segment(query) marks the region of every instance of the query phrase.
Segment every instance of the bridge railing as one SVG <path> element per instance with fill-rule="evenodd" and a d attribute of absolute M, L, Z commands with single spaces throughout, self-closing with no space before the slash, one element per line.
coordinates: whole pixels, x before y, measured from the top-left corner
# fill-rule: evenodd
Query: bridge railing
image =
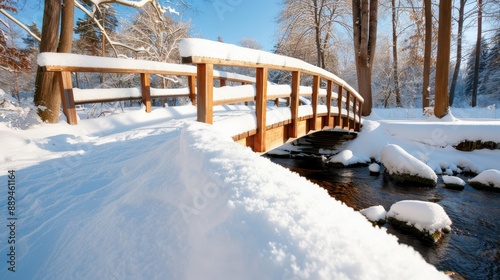
<path fill-rule="evenodd" d="M 301 76 L 303 74 L 312 76 L 312 90 L 311 94 L 312 116 L 309 120 L 309 130 L 318 130 L 321 123 L 318 119 L 320 115 L 318 103 L 321 82 L 326 83 L 326 121 L 323 126 L 345 128 L 359 131 L 361 124 L 361 111 L 363 99 L 349 84 L 330 72 L 297 59 L 270 53 L 202 39 L 190 38 L 181 40 L 179 46 L 183 64 L 195 64 L 197 68 L 197 76 L 198 102 L 197 111 L 198 121 L 213 124 L 213 105 L 227 104 L 239 101 L 255 100 L 257 127 L 252 144 L 254 151 L 263 152 L 267 150 L 266 137 L 267 128 L 266 123 L 267 101 L 281 97 L 290 97 L 291 120 L 287 136 L 294 138 L 299 137 L 299 104 Z M 217 96 L 219 91 L 213 87 L 214 68 L 218 65 L 223 66 L 233 66 L 254 68 L 256 74 L 255 91 L 253 95 L 249 93 L 244 97 L 234 100 L 228 99 L 224 102 L 217 98 L 214 102 L 214 90 Z M 283 92 L 279 94 L 269 94 L 272 86 L 268 82 L 268 74 L 270 69 L 291 72 L 291 77 L 290 93 Z M 332 99 L 337 101 L 336 107 L 332 107 Z M 335 94 L 333 86 L 338 86 Z"/>
<path fill-rule="evenodd" d="M 196 105 L 196 82 L 197 68 L 193 66 L 133 59 L 101 57 L 62 53 L 40 53 L 38 57 L 38 64 L 42 67 L 42 71 L 54 72 L 59 76 L 60 92 L 63 110 L 69 124 L 77 124 L 76 105 L 94 103 L 133 100 L 142 100 L 147 112 L 151 112 L 151 99 L 169 97 L 189 97 L 192 103 Z M 73 87 L 71 73 L 86 73 L 98 73 L 139 74 L 141 84 L 140 88 L 104 89 L 81 89 Z M 151 87 L 151 78 L 153 74 L 159 75 L 182 76 L 187 77 L 188 87 L 173 89 L 160 89 Z M 214 71 L 213 79 L 219 79 L 221 85 L 225 85 L 227 81 L 245 84 L 255 84 L 255 78 L 243 75 L 221 71 Z"/>

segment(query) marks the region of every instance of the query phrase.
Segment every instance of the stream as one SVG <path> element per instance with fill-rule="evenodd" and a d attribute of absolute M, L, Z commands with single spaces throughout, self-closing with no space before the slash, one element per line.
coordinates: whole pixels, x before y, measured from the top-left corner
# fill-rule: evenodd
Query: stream
<path fill-rule="evenodd" d="M 285 156 L 281 153 L 275 155 L 271 152 L 265 155 L 272 161 L 295 172 L 326 189 L 331 196 L 356 210 L 360 210 L 371 206 L 382 205 L 388 212 L 391 205 L 402 200 L 418 200 L 434 202 L 442 206 L 452 221 L 452 231 L 436 244 L 429 244 L 394 228 L 388 222 L 384 225 L 389 233 L 398 237 L 400 243 L 406 244 L 412 247 L 421 254 L 428 263 L 435 265 L 438 270 L 445 271 L 452 271 L 466 279 L 500 279 L 500 193 L 477 190 L 466 184 L 464 191 L 458 191 L 444 188 L 440 175 L 437 188 L 407 188 L 384 179 L 383 174 L 372 176 L 366 166 L 341 168 L 331 166 L 324 163 L 321 157 L 301 155 L 296 157 Z M 465 181 L 471 177 L 460 175 Z"/>

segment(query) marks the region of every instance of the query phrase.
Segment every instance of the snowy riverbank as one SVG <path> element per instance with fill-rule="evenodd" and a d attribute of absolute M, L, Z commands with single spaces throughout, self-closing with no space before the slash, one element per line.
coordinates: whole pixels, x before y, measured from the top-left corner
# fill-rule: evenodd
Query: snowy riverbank
<path fill-rule="evenodd" d="M 241 146 L 211 127 L 193 121 L 195 108 L 187 106 L 155 110 L 149 115 L 138 109 L 100 119 L 82 120 L 78 126 L 69 126 L 63 121 L 55 125 L 37 124 L 26 130 L 11 129 L 1 122 L 2 146 L 0 180 L 8 182 L 8 170 L 15 170 L 16 226 L 14 233 L 15 274 L 4 268 L 0 273 L 1 279 L 229 279 L 367 279 L 433 279 L 444 278 L 443 274 L 427 263 L 410 247 L 399 245 L 396 238 L 373 226 L 359 213 L 330 197 L 325 190 Z M 7 217 L 7 202 L 3 197 L 0 217 L 5 221 Z M 0 251 L 5 259 L 12 248 L 3 242 Z"/>

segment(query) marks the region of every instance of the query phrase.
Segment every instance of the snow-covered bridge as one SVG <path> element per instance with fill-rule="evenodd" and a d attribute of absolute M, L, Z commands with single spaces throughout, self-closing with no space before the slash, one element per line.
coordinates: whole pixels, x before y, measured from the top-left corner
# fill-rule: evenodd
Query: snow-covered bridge
<path fill-rule="evenodd" d="M 362 127 L 361 111 L 363 99 L 350 85 L 332 73 L 297 59 L 265 52 L 207 40 L 190 38 L 181 40 L 179 47 L 183 64 L 176 64 L 119 58 L 92 57 L 74 54 L 41 53 L 37 62 L 46 71 L 56 72 L 59 77 L 63 110 L 69 124 L 77 124 L 75 105 L 81 104 L 138 99 L 143 101 L 147 112 L 151 112 L 151 99 L 169 97 L 189 97 L 193 105 L 197 105 L 197 121 L 214 124 L 214 106 L 244 103 L 248 105 L 250 101 L 252 110 L 224 120 L 226 127 L 230 127 L 233 139 L 252 148 L 255 152 L 264 152 L 291 139 L 300 137 L 312 131 L 335 128 L 357 131 Z M 111 89 L 84 89 L 73 88 L 71 72 L 84 72 L 140 74 L 141 88 Z M 155 89 L 151 87 L 150 74 L 183 76 L 187 77 L 188 87 L 179 89 Z M 214 70 L 218 66 L 228 66 L 254 69 L 256 77 Z M 278 72 L 283 76 L 288 76 L 289 84 L 276 84 L 269 82 L 269 70 Z M 219 79 L 219 87 L 214 87 L 214 79 Z M 232 86 L 226 85 L 227 81 L 233 82 Z M 310 84 L 305 87 L 300 84 Z"/>

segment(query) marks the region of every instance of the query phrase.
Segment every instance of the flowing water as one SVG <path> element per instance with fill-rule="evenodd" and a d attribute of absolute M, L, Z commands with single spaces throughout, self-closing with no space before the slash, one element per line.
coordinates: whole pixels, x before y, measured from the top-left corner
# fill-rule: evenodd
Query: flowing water
<path fill-rule="evenodd" d="M 389 233 L 398 236 L 399 242 L 411 246 L 421 254 L 426 261 L 434 265 L 441 271 L 452 271 L 467 279 L 500 279 L 500 193 L 477 190 L 467 185 L 463 191 L 458 191 L 444 188 L 440 177 L 437 188 L 408 188 L 398 185 L 386 180 L 383 175 L 372 176 L 366 167 L 337 168 L 325 164 L 321 158 L 316 156 L 286 157 L 273 157 L 271 152 L 267 156 L 274 162 L 298 173 L 326 189 L 332 197 L 357 210 L 377 205 L 381 205 L 388 211 L 393 203 L 403 200 L 418 200 L 434 202 L 442 206 L 452 221 L 452 231 L 436 244 L 429 244 L 421 241 L 415 237 L 395 229 L 389 223 L 384 225 Z M 468 178 L 462 175 L 463 180 Z"/>

